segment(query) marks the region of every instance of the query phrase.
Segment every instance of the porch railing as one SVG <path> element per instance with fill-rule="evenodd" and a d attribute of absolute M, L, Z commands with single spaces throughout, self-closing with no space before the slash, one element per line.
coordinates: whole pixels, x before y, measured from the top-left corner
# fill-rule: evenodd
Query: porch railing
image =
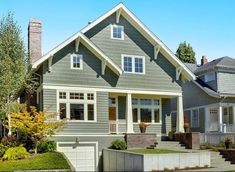
<path fill-rule="evenodd" d="M 126 122 L 125 120 L 121 120 L 119 119 L 118 121 L 114 120 L 110 120 L 109 123 L 109 132 L 112 133 L 126 133 Z"/>
<path fill-rule="evenodd" d="M 234 133 L 235 131 L 235 124 L 223 124 L 223 132 L 226 133 Z"/>

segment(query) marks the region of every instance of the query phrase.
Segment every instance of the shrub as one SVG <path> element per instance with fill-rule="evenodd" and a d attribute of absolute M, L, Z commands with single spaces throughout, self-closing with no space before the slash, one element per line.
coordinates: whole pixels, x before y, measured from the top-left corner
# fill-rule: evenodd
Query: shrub
<path fill-rule="evenodd" d="M 112 141 L 111 143 L 111 147 L 109 148 L 113 149 L 118 150 L 123 150 L 127 148 L 126 142 L 122 140 L 117 139 L 117 140 Z"/>
<path fill-rule="evenodd" d="M 16 147 L 20 145 L 20 143 L 17 139 L 15 135 L 10 135 L 12 136 L 6 136 L 2 138 L 1 143 L 2 144 L 5 146 L 10 147 Z"/>
<path fill-rule="evenodd" d="M 209 142 L 207 142 L 205 143 L 200 146 L 202 150 L 203 149 L 212 149 L 213 147 L 213 145 Z"/>
<path fill-rule="evenodd" d="M 8 148 L 8 147 L 0 143 L 0 157 L 2 157 Z"/>
<path fill-rule="evenodd" d="M 225 142 L 224 141 L 220 141 L 218 145 L 217 146 L 217 147 L 221 147 L 225 148 Z"/>
<path fill-rule="evenodd" d="M 26 148 L 25 148 L 21 145 L 17 147 L 13 147 L 8 149 L 7 150 L 4 155 L 3 158 L 5 160 L 14 160 L 23 159 L 29 157 L 30 154 L 27 152 Z"/>
<path fill-rule="evenodd" d="M 39 153 L 52 152 L 56 150 L 56 145 L 55 141 L 43 141 L 45 142 L 41 142 L 37 148 L 37 152 Z"/>

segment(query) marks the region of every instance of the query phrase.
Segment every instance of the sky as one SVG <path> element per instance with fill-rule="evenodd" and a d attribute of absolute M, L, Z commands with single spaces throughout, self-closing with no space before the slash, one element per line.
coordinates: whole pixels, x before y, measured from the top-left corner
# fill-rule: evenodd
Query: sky
<path fill-rule="evenodd" d="M 22 31 L 22 37 L 27 45 L 27 29 L 29 20 L 33 18 L 41 19 L 42 23 L 42 50 L 44 54 L 87 25 L 90 20 L 91 22 L 121 2 L 130 10 L 159 38 L 175 53 L 180 43 L 185 41 L 192 46 L 196 54 L 197 62 L 200 63 L 201 55 L 206 55 L 210 61 L 223 56 L 229 56 L 235 58 L 235 0 L 124 0 L 120 1 L 116 0 L 19 0 L 0 0 L 0 18 L 5 15 L 10 11 L 14 13 L 14 17 Z"/>

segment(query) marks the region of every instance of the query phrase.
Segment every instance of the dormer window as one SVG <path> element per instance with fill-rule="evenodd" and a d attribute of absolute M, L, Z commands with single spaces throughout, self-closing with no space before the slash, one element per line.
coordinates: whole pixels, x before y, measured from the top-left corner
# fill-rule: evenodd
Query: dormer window
<path fill-rule="evenodd" d="M 124 38 L 124 27 L 119 25 L 111 25 L 111 38 L 114 39 L 118 39 L 123 40 Z"/>
<path fill-rule="evenodd" d="M 215 74 L 216 73 L 213 72 L 205 74 L 204 78 L 205 80 L 205 82 L 209 82 L 215 80 Z"/>
<path fill-rule="evenodd" d="M 71 69 L 82 69 L 83 68 L 82 57 L 83 59 L 82 55 L 78 54 L 72 54 L 71 57 Z"/>

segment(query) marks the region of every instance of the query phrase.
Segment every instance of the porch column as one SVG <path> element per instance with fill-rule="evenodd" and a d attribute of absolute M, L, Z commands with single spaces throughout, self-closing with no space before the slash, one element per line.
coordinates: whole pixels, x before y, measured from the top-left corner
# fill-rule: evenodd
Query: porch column
<path fill-rule="evenodd" d="M 222 132 L 223 132 L 223 128 L 222 115 L 223 114 L 222 111 L 222 107 L 223 106 L 219 105 L 218 115 L 218 119 L 219 131 Z"/>
<path fill-rule="evenodd" d="M 125 132 L 130 133 L 134 133 L 133 126 L 133 122 L 132 107 L 132 97 L 130 93 L 128 93 L 126 97 L 126 127 L 127 131 Z"/>
<path fill-rule="evenodd" d="M 176 128 L 176 132 L 184 132 L 184 122 L 183 107 L 183 103 L 182 96 L 183 95 L 177 97 L 177 117 Z"/>

